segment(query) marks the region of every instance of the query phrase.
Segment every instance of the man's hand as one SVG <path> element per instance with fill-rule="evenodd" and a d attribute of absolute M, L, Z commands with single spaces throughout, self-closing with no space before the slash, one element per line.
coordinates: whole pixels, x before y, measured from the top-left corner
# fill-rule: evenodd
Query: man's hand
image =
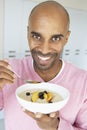
<path fill-rule="evenodd" d="M 4 60 L 0 60 L 0 89 L 2 89 L 5 84 L 10 84 L 14 82 L 15 76 L 11 69 L 11 67 L 8 62 Z"/>
<path fill-rule="evenodd" d="M 34 113 L 31 112 L 24 109 L 23 109 L 25 113 L 31 117 L 35 120 L 36 120 L 37 123 L 39 127 L 40 128 L 44 130 L 57 130 L 59 123 L 58 112 L 56 112 L 48 114 Z"/>

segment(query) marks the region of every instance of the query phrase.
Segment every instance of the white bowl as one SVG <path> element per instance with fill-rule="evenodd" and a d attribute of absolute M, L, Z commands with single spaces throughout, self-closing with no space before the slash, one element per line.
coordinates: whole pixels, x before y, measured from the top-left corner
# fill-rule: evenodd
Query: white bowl
<path fill-rule="evenodd" d="M 58 111 L 65 106 L 66 102 L 67 103 L 70 96 L 70 95 L 69 91 L 65 88 L 56 84 L 50 83 L 38 83 L 34 84 L 32 83 L 29 83 L 25 84 L 21 86 L 16 89 L 16 96 L 18 100 L 18 102 L 19 102 L 21 106 L 30 111 L 35 113 L 38 112 L 45 114 L 47 114 L 53 112 Z M 39 103 L 28 101 L 25 100 L 19 97 L 19 94 L 27 89 L 40 89 L 49 90 L 57 93 L 61 95 L 63 99 L 63 100 L 53 103 Z"/>

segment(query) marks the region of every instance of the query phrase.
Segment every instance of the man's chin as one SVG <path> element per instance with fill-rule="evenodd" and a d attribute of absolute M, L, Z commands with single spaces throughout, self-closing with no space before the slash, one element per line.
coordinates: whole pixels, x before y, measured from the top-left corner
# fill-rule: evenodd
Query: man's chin
<path fill-rule="evenodd" d="M 41 65 L 35 65 L 35 69 L 36 68 L 41 71 L 46 71 L 51 69 L 51 66 Z"/>
<path fill-rule="evenodd" d="M 51 70 L 51 68 L 53 68 L 55 62 L 48 62 L 50 61 L 44 62 L 39 62 L 38 60 L 38 63 L 35 59 L 34 62 L 34 67 L 39 70 L 42 71 L 40 70 L 44 71 Z"/>

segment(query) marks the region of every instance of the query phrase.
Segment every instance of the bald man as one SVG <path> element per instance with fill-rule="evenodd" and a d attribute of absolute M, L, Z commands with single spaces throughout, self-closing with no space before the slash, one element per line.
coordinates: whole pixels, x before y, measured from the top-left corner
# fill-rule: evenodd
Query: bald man
<path fill-rule="evenodd" d="M 0 109 L 4 108 L 5 112 L 5 122 L 6 130 L 61 130 L 86 130 L 87 128 L 87 72 L 78 68 L 70 63 L 67 62 L 60 58 L 60 56 L 64 47 L 68 41 L 69 35 L 70 35 L 69 26 L 70 22 L 69 15 L 66 9 L 61 5 L 55 1 L 46 1 L 39 4 L 35 7 L 33 8 L 29 17 L 29 19 L 27 29 L 27 35 L 29 43 L 30 50 L 31 52 L 31 56 L 24 58 L 20 60 L 16 59 L 8 60 L 9 61 L 4 60 L 0 61 L 0 89 L 1 87 L 0 96 Z M 12 70 L 15 70 L 22 78 L 26 79 L 30 79 L 36 81 L 53 83 L 61 85 L 68 89 L 70 93 L 70 98 L 68 102 L 64 108 L 62 110 L 48 114 L 37 113 L 35 114 L 31 112 L 21 108 L 15 97 L 15 92 L 16 88 L 24 83 L 22 80 L 17 77 L 16 76 Z"/>

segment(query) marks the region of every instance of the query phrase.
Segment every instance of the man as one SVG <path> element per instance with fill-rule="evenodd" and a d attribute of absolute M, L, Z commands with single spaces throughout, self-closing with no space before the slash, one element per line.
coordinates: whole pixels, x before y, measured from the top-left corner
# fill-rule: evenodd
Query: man
<path fill-rule="evenodd" d="M 7 61 L 3 60 L 4 61 L 0 61 L 0 89 L 1 87 L 0 96 L 0 109 L 4 108 L 5 112 L 5 122 L 6 130 L 42 130 L 40 129 L 49 130 L 87 130 L 87 72 L 78 68 L 71 64 L 60 59 L 60 56 L 63 49 L 68 40 L 70 34 L 69 27 L 69 16 L 66 10 L 63 6 L 58 3 L 54 1 L 45 1 L 36 6 L 32 11 L 30 15 L 27 30 L 28 35 L 27 33 L 31 53 L 32 57 L 28 57 L 20 60 L 15 59 Z M 13 71 L 13 70 L 17 72 L 21 77 L 22 78 L 43 82 L 48 82 L 58 84 L 63 86 L 69 90 L 71 95 L 69 100 L 65 107 L 58 112 L 50 113 L 49 115 L 45 115 L 40 113 L 35 114 L 26 110 L 22 110 L 19 104 L 16 99 L 15 95 L 15 91 L 17 87 L 24 83 L 23 80 L 16 77 Z"/>

